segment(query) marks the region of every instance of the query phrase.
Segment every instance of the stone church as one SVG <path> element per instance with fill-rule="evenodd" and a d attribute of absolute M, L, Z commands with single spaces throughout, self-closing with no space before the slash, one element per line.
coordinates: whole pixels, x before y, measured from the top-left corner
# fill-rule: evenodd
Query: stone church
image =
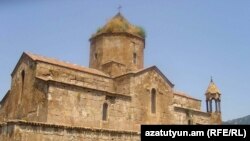
<path fill-rule="evenodd" d="M 207 112 L 201 111 L 201 100 L 195 98 L 183 93 L 176 91 L 172 82 L 155 66 L 144 68 L 145 33 L 143 29 L 130 23 L 123 17 L 121 13 L 118 13 L 101 28 L 90 37 L 90 56 L 89 67 L 85 67 L 30 53 L 23 53 L 12 73 L 11 87 L 0 103 L 0 141 L 78 141 L 82 140 L 87 141 L 140 141 L 140 126 L 143 124 L 190 124 L 194 125 L 207 124 L 221 124 L 221 94 L 213 81 L 211 81 L 205 93 Z"/>

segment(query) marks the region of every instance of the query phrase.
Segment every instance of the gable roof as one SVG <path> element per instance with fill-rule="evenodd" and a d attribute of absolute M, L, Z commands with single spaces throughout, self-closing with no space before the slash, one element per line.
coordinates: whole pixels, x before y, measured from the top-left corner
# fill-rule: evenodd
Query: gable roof
<path fill-rule="evenodd" d="M 169 84 L 173 89 L 174 85 L 161 71 L 155 66 L 150 66 L 152 67 L 149 67 L 145 69 L 140 70 L 135 74 L 138 74 L 146 72 L 151 70 L 155 70 L 155 71 Z"/>
<path fill-rule="evenodd" d="M 23 57 L 27 57 L 36 62 L 41 62 L 50 64 L 66 68 L 75 70 L 88 73 L 97 75 L 107 77 L 109 77 L 109 75 L 105 74 L 105 73 L 95 69 L 91 68 L 84 67 L 79 65 L 73 64 L 66 62 L 62 61 L 52 58 L 42 56 L 30 53 L 24 52 L 18 62 L 15 68 L 12 73 L 12 74 L 15 73 L 16 69 Z"/>
<path fill-rule="evenodd" d="M 146 72 L 153 70 L 154 70 L 169 84 L 173 89 L 174 85 L 161 71 L 155 66 L 152 66 L 144 69 L 143 69 L 135 71 L 132 71 L 122 75 L 115 77 L 117 78 L 127 75 L 131 74 L 138 75 L 143 73 Z"/>
<path fill-rule="evenodd" d="M 16 66 L 11 75 L 13 75 L 15 72 L 22 59 L 22 58 L 27 57 L 36 62 L 41 62 L 50 64 L 62 67 L 79 71 L 88 73 L 105 77 L 111 78 L 109 75 L 104 73 L 104 72 L 91 68 L 89 68 L 66 62 L 57 60 L 57 59 L 46 57 L 31 53 L 24 52 L 18 62 Z M 120 77 L 125 75 L 132 74 L 138 75 L 145 72 L 152 70 L 154 70 L 170 85 L 173 89 L 174 85 L 159 69 L 155 66 L 152 66 L 150 67 L 136 71 L 132 71 L 117 77 Z"/>

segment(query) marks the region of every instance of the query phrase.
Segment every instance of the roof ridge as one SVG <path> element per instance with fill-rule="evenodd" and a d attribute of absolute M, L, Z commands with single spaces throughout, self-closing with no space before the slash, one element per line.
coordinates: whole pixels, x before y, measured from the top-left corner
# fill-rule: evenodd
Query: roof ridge
<path fill-rule="evenodd" d="M 175 91 L 172 93 L 179 95 L 189 98 L 193 99 L 200 100 L 200 99 L 194 97 L 185 92 L 177 90 L 173 90 Z"/>
<path fill-rule="evenodd" d="M 40 55 L 28 52 L 24 52 L 24 54 L 31 58 L 31 59 L 35 61 L 39 61 L 52 64 L 55 65 L 68 68 L 80 71 L 89 73 L 94 74 L 100 75 L 103 76 L 108 77 L 110 76 L 105 73 L 99 70 L 92 68 L 90 68 L 76 64 L 68 62 L 69 61 L 61 61 L 61 60 L 49 57 L 47 57 Z"/>

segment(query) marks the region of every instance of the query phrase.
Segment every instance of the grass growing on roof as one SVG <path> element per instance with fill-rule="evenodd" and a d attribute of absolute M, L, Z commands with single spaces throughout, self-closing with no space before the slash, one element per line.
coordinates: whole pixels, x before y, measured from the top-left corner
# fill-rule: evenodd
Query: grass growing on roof
<path fill-rule="evenodd" d="M 145 30 L 141 27 L 130 24 L 121 14 L 119 14 L 117 15 L 113 18 L 107 22 L 107 23 L 104 27 L 100 28 L 98 28 L 97 32 L 92 36 L 95 36 L 102 33 L 112 33 L 125 32 L 133 34 L 139 36 L 143 38 L 147 37 L 146 36 Z"/>

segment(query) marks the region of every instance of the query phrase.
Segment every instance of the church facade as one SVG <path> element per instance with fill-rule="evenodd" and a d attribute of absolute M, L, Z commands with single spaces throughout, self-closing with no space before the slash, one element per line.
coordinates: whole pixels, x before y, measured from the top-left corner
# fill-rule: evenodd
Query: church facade
<path fill-rule="evenodd" d="M 144 68 L 145 33 L 141 28 L 131 24 L 119 13 L 105 25 L 96 32 L 90 39 L 90 56 L 89 67 L 84 67 L 50 58 L 30 53 L 23 53 L 12 73 L 11 87 L 2 100 L 0 104 L 0 140 L 9 141 L 69 141 L 76 141 L 80 140 L 89 141 L 140 141 L 140 126 L 143 124 L 191 124 L 195 125 L 204 124 L 221 124 L 221 94 L 212 79 L 205 93 L 207 112 L 201 111 L 201 100 L 197 99 L 175 90 L 172 82 L 155 66 Z"/>

